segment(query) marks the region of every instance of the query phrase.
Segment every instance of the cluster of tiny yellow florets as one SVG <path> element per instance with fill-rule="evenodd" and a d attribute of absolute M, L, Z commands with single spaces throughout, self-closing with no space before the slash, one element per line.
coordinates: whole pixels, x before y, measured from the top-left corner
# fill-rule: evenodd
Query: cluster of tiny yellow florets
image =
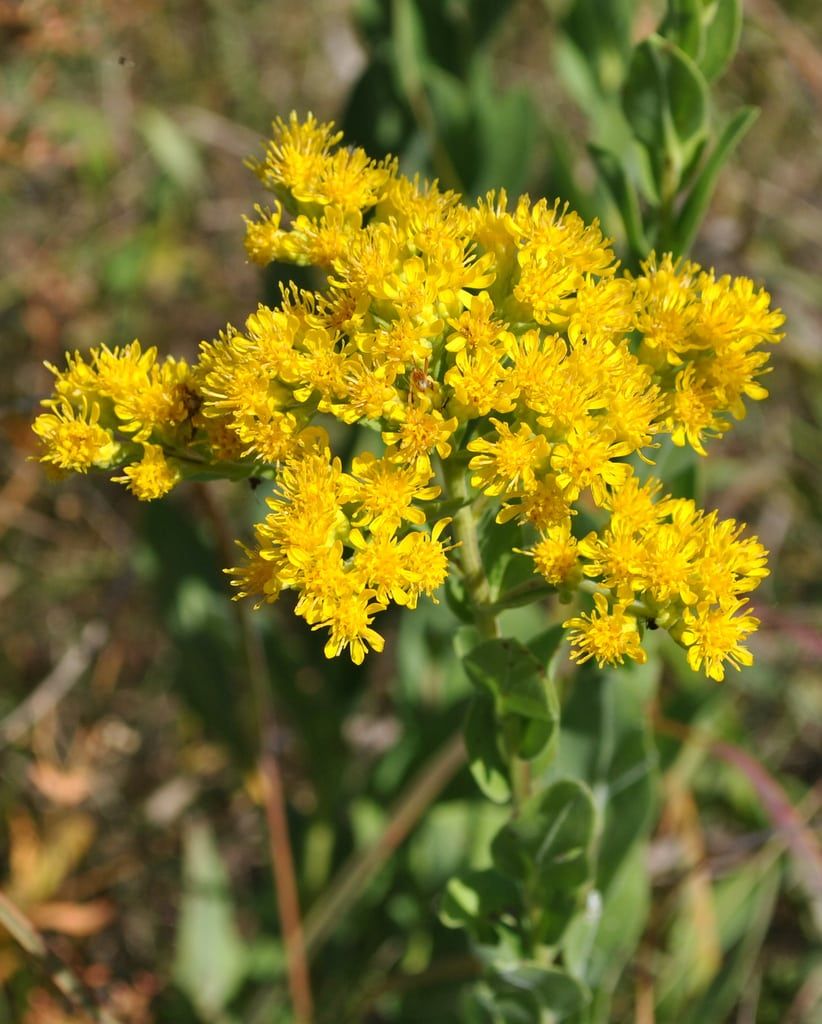
<path fill-rule="evenodd" d="M 247 223 L 246 249 L 253 262 L 285 261 L 317 268 L 322 284 L 314 291 L 286 288 L 277 309 L 260 306 L 239 329 L 229 326 L 215 341 L 203 343 L 194 367 L 132 345 L 72 356 L 35 426 L 46 460 L 59 470 L 113 469 L 139 499 L 159 498 L 180 480 L 200 474 L 274 478 L 274 490 L 243 565 L 231 570 L 238 595 L 267 603 L 289 588 L 297 592 L 296 610 L 314 627 L 329 629 L 328 656 L 348 650 L 355 663 L 384 643 L 372 620 L 392 603 L 413 608 L 422 594 L 433 597 L 462 553 L 448 539 L 449 511 L 475 499 L 497 506 L 497 523 L 514 523 L 536 571 L 558 590 L 595 589 L 594 609 L 567 622 L 575 659 L 611 663 L 645 659 L 640 637 L 646 622 L 664 626 L 687 649 L 691 667 L 722 679 L 725 666 L 751 663 L 743 641 L 757 626 L 745 598 L 766 573 L 764 548 L 737 524 L 703 513 L 691 502 L 661 496 L 661 483 L 637 474 L 638 459 L 650 463 L 663 435 L 704 455 L 704 444 L 744 414 L 743 400 L 767 395 L 759 380 L 768 358 L 761 345 L 778 341 L 783 318 L 764 291 L 745 278 L 718 277 L 692 263 L 651 256 L 637 277 L 621 271 L 600 229 L 559 204 L 522 197 L 511 206 L 501 190 L 467 205 L 456 194 L 401 176 L 394 160 L 374 162 L 360 149 L 341 148 L 333 126 L 292 117 L 276 121 L 263 159 L 250 165 L 276 199 Z M 345 468 L 331 449 L 344 425 L 356 425 L 355 453 Z M 602 525 L 585 536 L 573 526 L 581 509 Z"/>

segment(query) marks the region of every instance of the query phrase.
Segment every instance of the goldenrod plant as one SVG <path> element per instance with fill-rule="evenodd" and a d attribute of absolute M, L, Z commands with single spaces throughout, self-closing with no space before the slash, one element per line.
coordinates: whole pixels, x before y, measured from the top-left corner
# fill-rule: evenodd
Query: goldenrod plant
<path fill-rule="evenodd" d="M 135 530 L 117 549 L 117 594 L 137 586 L 162 620 L 149 632 L 137 601 L 113 653 L 104 650 L 94 685 L 73 695 L 98 714 L 129 717 L 126 678 L 111 692 L 119 654 L 161 641 L 125 672 L 140 694 L 134 726 L 146 740 L 143 790 L 123 787 L 127 826 L 160 845 L 146 846 L 147 883 L 112 899 L 122 913 L 118 972 L 150 968 L 143 1006 L 112 1024 L 696 1024 L 800 1016 L 813 997 L 815 964 L 793 933 L 819 937 L 818 848 L 806 823 L 812 813 L 812 645 L 797 595 L 814 591 L 814 564 L 801 529 L 781 552 L 782 513 L 750 496 L 778 478 L 755 467 L 736 478 L 732 459 L 775 409 L 786 460 L 810 467 L 816 450 L 812 430 L 790 439 L 784 383 L 772 374 L 776 401 L 761 405 L 784 324 L 759 275 L 764 265 L 781 299 L 779 266 L 742 247 L 695 244 L 720 172 L 757 114 L 716 83 L 738 48 L 741 0 L 359 0 L 351 5 L 361 76 L 338 105 L 326 48 L 350 47 L 335 3 L 291 12 L 293 37 L 306 38 L 304 17 L 322 27 L 321 90 L 307 88 L 297 72 L 282 99 L 257 74 L 274 63 L 266 4 L 231 7 L 186 0 L 173 23 L 190 29 L 203 96 L 166 111 L 151 76 L 167 79 L 160 93 L 189 96 L 174 33 L 149 28 L 150 67 L 135 53 L 133 155 L 127 175 L 96 177 L 100 217 L 110 227 L 111 196 L 127 211 L 102 257 L 82 256 L 76 238 L 94 233 L 80 218 L 64 248 L 85 272 L 108 282 L 94 303 L 117 308 L 103 330 L 68 307 L 47 347 L 34 347 L 54 378 L 33 429 L 60 519 L 95 501 Z M 26 863 L 56 835 L 49 811 L 35 843 L 28 816 L 11 817 L 0 924 L 77 1013 L 109 1023 L 116 1003 L 90 983 L 111 945 L 53 945 L 28 887 Z M 222 261 L 207 177 L 219 192 L 244 188 L 204 159 L 215 138 L 226 153 L 250 151 L 267 106 L 333 108 L 339 126 L 302 112 L 279 118 L 249 166 L 263 203 L 245 211 L 246 267 Z M 162 908 L 178 903 L 173 928 L 158 911 L 134 951 L 130 912 L 146 893 Z M 22 969 L 6 1012 L 42 1024 Z M 122 153 L 89 131 L 89 174 L 96 158 L 120 168 Z M 756 4 L 746 40 L 747 66 L 760 66 Z M 70 139 L 87 108 L 50 115 Z M 50 713 L 32 740 L 59 752 Z M 38 263 L 34 295 L 51 294 L 50 262 Z M 108 85 L 130 72 L 116 56 L 101 62 Z M 89 858 L 89 876 L 121 876 L 102 855 Z M 39 588 L 37 608 L 63 599 L 65 584 Z M 182 290 L 193 267 L 215 293 Z M 65 759 L 85 764 L 96 730 Z M 0 723 L 0 742 L 20 728 L 16 711 Z M 810 373 L 797 389 L 797 407 L 811 404 Z M 76 586 L 87 619 L 87 558 Z M 812 477 L 796 471 L 795 492 L 814 494 Z M 199 37 L 201 6 L 214 38 L 205 50 Z M 175 241 L 156 263 L 154 235 Z M 793 913 L 789 957 L 779 923 Z M 791 655 L 776 651 L 777 632 L 790 638 Z M 745 178 L 745 215 L 758 203 Z M 761 763 L 748 752 L 769 737 Z"/>
<path fill-rule="evenodd" d="M 267 509 L 230 574 L 236 598 L 262 608 L 294 590 L 295 612 L 324 634 L 326 657 L 348 656 L 358 664 L 384 650 L 381 616 L 394 604 L 412 616 L 420 601 L 445 598 L 466 626 L 456 636 L 465 671 L 476 689 L 464 736 L 473 775 L 490 800 L 511 806 L 511 816 L 492 843 L 490 864 L 452 881 L 441 908 L 444 923 L 467 928 L 484 952 L 489 971 L 471 999 L 478 1020 L 588 1019 L 610 984 L 600 952 L 614 936 L 600 925 L 610 886 L 636 845 L 613 836 L 620 791 L 609 804 L 580 767 L 559 758 L 561 705 L 555 674 L 564 637 L 577 663 L 647 666 L 646 632 L 664 629 L 694 670 L 716 680 L 753 661 L 747 641 L 758 625 L 748 598 L 768 572 L 764 547 L 743 525 L 671 493 L 654 473 L 660 451 L 687 447 L 702 456 L 765 391 L 769 346 L 779 341 L 784 317 L 751 279 L 720 275 L 669 253 L 649 254 L 635 275 L 622 269 L 597 221 L 588 224 L 565 204 L 491 192 L 472 202 L 343 143 L 333 125 L 293 114 L 275 122 L 263 155 L 249 164 L 273 198 L 247 221 L 246 252 L 261 267 L 275 260 L 315 268 L 321 282 L 315 289 L 284 285 L 279 306 L 262 306 L 202 346 L 193 365 L 134 343 L 70 354 L 35 425 L 43 462 L 57 474 L 103 470 L 142 500 L 155 501 L 186 480 L 270 481 Z M 525 640 L 502 635 L 501 613 L 529 602 L 543 608 L 544 628 Z M 641 747 L 639 779 L 648 786 L 652 767 L 636 723 L 622 723 Z M 572 684 L 575 694 L 597 687 L 583 674 Z M 637 835 L 647 826 L 649 797 L 640 806 Z M 627 675 L 646 696 L 649 677 Z"/>

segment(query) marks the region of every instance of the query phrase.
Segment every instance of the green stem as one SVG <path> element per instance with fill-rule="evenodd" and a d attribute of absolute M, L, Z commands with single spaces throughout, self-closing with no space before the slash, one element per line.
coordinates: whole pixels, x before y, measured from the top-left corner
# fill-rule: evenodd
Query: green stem
<path fill-rule="evenodd" d="M 451 497 L 460 500 L 460 506 L 454 517 L 453 523 L 454 535 L 460 545 L 459 550 L 465 590 L 470 602 L 479 635 L 487 639 L 499 638 L 501 634 L 496 605 L 492 600 L 491 590 L 482 560 L 477 529 L 476 503 L 470 502 L 464 466 L 458 462 L 454 463 L 444 462 L 443 469 L 447 490 Z M 515 809 L 519 809 L 531 792 L 531 771 L 528 763 L 514 756 L 510 765 L 511 789 Z"/>
<path fill-rule="evenodd" d="M 529 580 L 508 590 L 493 603 L 492 608 L 497 612 L 533 602 L 541 598 L 552 596 L 557 593 L 557 588 L 548 583 L 540 577 Z"/>
<path fill-rule="evenodd" d="M 498 621 L 491 597 L 491 591 L 482 561 L 476 525 L 475 510 L 469 499 L 464 467 L 459 463 L 443 462 L 443 470 L 448 493 L 452 499 L 459 500 L 460 506 L 454 514 L 453 525 L 454 535 L 459 545 L 459 556 L 466 593 L 471 603 L 476 625 L 481 636 L 488 638 L 495 638 L 501 635 Z"/>
<path fill-rule="evenodd" d="M 515 807 L 519 808 L 531 795 L 532 787 L 531 762 L 518 758 L 512 758 L 510 771 L 511 779 L 513 800 Z"/>
<path fill-rule="evenodd" d="M 654 608 L 641 601 L 633 601 L 628 605 L 626 610 L 629 614 L 639 618 L 651 619 L 656 617 L 657 613 Z M 591 580 L 583 580 L 578 585 L 577 590 L 582 593 L 592 594 L 601 593 L 606 596 L 610 596 L 611 592 L 608 588 Z"/>

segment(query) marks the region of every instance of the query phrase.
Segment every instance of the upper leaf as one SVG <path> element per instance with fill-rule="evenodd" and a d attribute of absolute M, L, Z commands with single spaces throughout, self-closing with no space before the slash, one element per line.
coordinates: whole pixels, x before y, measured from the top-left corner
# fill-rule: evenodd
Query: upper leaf
<path fill-rule="evenodd" d="M 505 638 L 486 641 L 470 652 L 462 661 L 470 680 L 493 698 L 495 714 L 501 726 L 507 755 L 530 759 L 536 757 L 551 741 L 558 726 L 559 711 L 554 692 L 539 660 L 527 647 L 517 641 Z"/>

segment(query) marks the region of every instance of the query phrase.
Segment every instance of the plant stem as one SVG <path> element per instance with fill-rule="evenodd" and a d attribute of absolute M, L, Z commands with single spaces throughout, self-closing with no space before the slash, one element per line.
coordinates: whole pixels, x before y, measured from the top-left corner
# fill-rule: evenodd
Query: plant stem
<path fill-rule="evenodd" d="M 531 766 L 529 762 L 519 758 L 512 758 L 510 773 L 514 806 L 519 809 L 522 805 L 531 795 L 532 785 Z"/>
<path fill-rule="evenodd" d="M 655 614 L 655 610 L 644 602 L 635 600 L 628 605 L 626 611 L 633 616 L 647 619 L 654 618 Z M 583 579 L 577 586 L 577 590 L 581 593 L 594 594 L 601 593 L 607 596 L 610 595 L 610 591 L 607 587 L 592 580 Z"/>
<path fill-rule="evenodd" d="M 443 467 L 448 492 L 451 497 L 460 499 L 461 505 L 455 514 L 453 522 L 454 534 L 460 545 L 459 549 L 464 583 L 478 631 L 483 638 L 492 639 L 500 637 L 501 633 L 497 612 L 481 556 L 475 510 L 469 500 L 464 466 L 459 461 L 450 465 L 446 462 Z M 531 793 L 531 771 L 529 763 L 512 756 L 510 767 L 511 790 L 515 809 L 519 809 Z"/>
<path fill-rule="evenodd" d="M 444 462 L 443 469 L 449 496 L 460 501 L 461 505 L 454 514 L 453 523 L 454 535 L 459 544 L 459 554 L 464 585 L 470 601 L 479 633 L 486 638 L 500 637 L 499 623 L 492 602 L 490 588 L 481 557 L 474 509 L 469 501 L 464 469 L 461 464 Z"/>
<path fill-rule="evenodd" d="M 533 602 L 539 599 L 556 595 L 558 589 L 541 578 L 536 578 L 524 582 L 512 588 L 500 596 L 492 605 L 493 610 L 497 613 L 506 609 Z"/>

